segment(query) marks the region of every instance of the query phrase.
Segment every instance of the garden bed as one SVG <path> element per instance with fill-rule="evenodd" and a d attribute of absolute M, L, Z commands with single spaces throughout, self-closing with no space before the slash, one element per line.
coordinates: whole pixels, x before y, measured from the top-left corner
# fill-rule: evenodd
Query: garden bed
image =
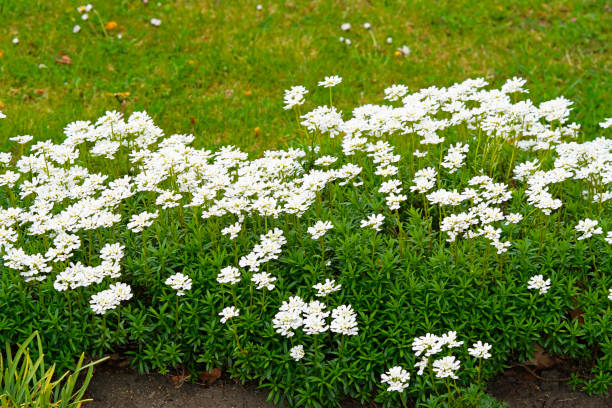
<path fill-rule="evenodd" d="M 253 384 L 243 386 L 233 381 L 224 375 L 210 386 L 200 384 L 182 383 L 172 376 L 152 375 L 139 375 L 130 369 L 106 366 L 97 370 L 87 394 L 93 401 L 87 404 L 87 408 L 275 408 L 273 404 L 266 402 L 266 392 L 257 389 Z M 488 392 L 500 400 L 506 402 L 509 408 L 607 408 L 612 406 L 612 396 L 590 396 L 583 392 L 572 390 L 564 381 L 554 381 L 567 376 L 568 372 L 558 368 L 543 371 L 538 374 L 542 379 L 537 378 L 525 369 L 518 367 L 507 371 L 493 380 L 489 385 Z M 354 402 L 344 402 L 342 408 L 375 407 L 375 404 L 364 405 Z"/>

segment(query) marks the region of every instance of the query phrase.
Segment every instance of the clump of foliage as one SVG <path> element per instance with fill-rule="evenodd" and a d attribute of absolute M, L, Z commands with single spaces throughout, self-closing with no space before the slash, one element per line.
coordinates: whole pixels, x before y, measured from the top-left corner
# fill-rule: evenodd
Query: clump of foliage
<path fill-rule="evenodd" d="M 425 406 L 432 401 L 473 406 L 483 403 L 482 382 L 502 369 L 507 360 L 527 360 L 536 344 L 559 356 L 585 360 L 593 366 L 593 377 L 583 384 L 591 392 L 604 392 L 612 381 L 610 344 L 612 227 L 609 223 L 612 174 L 612 139 L 582 134 L 579 124 L 568 123 L 572 103 L 562 97 L 536 105 L 522 97 L 524 80 L 514 78 L 496 90 L 480 78 L 443 88 L 430 87 L 411 94 L 403 84 L 385 89 L 386 104 L 357 106 L 349 117 L 335 108 L 332 89 L 343 80 L 334 76 L 321 81 L 330 103 L 303 114 L 309 91 L 300 85 L 285 91 L 285 109 L 295 111 L 305 144 L 252 157 L 230 145 L 215 151 L 192 148 L 193 135 L 165 135 L 144 112 L 124 116 L 110 111 L 94 123 L 83 121 L 68 124 L 62 144 L 39 140 L 29 147 L 31 136 L 13 136 L 14 151 L 2 154 L 0 237 L 3 267 L 0 304 L 6 313 L 0 336 L 14 343 L 31 329 L 38 329 L 53 360 L 66 363 L 78 348 L 97 355 L 113 349 L 127 352 L 137 370 L 165 372 L 179 366 L 195 371 L 224 366 L 236 379 L 258 381 L 274 402 L 295 406 L 337 406 L 346 396 L 392 407 L 412 401 Z"/>
<path fill-rule="evenodd" d="M 40 408 L 79 408 L 83 402 L 90 401 L 83 398 L 93 373 L 94 365 L 101 361 L 92 362 L 84 365 L 84 354 L 81 355 L 72 373 L 66 372 L 59 378 L 54 379 L 55 373 L 55 364 L 47 368 L 44 358 L 43 348 L 39 334 L 35 330 L 17 349 L 13 354 L 11 345 L 7 343 L 4 355 L 0 353 L 0 403 L 2 407 L 13 408 L 33 407 Z M 30 348 L 33 342 L 35 346 L 36 360 L 31 357 Z M 78 382 L 81 386 L 76 388 Z M 82 378 L 78 378 L 83 374 Z"/>

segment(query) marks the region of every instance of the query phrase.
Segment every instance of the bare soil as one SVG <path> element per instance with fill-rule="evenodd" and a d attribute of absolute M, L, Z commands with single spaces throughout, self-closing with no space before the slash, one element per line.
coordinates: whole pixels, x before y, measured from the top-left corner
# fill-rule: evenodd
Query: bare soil
<path fill-rule="evenodd" d="M 97 370 L 88 389 L 87 397 L 94 400 L 83 406 L 89 408 L 275 408 L 272 404 L 266 402 L 266 393 L 251 386 L 246 387 L 223 379 L 218 380 L 211 386 L 207 386 L 173 381 L 173 376 L 151 375 L 139 375 L 129 370 L 102 369 Z"/>
<path fill-rule="evenodd" d="M 536 374 L 521 367 L 516 367 L 505 372 L 489 384 L 488 392 L 499 400 L 505 401 L 509 408 L 612 408 L 612 396 L 589 396 L 583 392 L 573 391 L 566 381 L 569 376 L 570 372 L 557 368 L 542 371 Z"/>
<path fill-rule="evenodd" d="M 86 396 L 94 400 L 86 404 L 86 408 L 276 408 L 273 404 L 266 402 L 266 392 L 259 390 L 253 385 L 242 386 L 223 376 L 211 385 L 195 384 L 180 381 L 180 377 L 156 375 L 140 375 L 128 369 L 104 365 L 97 369 Z M 489 393 L 495 397 L 506 402 L 509 408 L 612 408 L 612 396 L 589 396 L 584 393 L 572 391 L 565 381 L 555 381 L 565 378 L 567 373 L 554 369 L 540 372 L 537 378 L 529 372 L 519 367 L 507 371 L 489 384 Z M 349 408 L 359 408 L 360 404 L 347 401 L 342 407 Z M 376 407 L 373 403 L 367 407 Z"/>

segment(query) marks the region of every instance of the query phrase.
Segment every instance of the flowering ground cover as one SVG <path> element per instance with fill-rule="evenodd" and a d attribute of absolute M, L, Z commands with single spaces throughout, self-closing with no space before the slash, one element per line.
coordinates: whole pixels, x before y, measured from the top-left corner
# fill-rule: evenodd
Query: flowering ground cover
<path fill-rule="evenodd" d="M 142 93 L 145 103 L 127 92 L 111 93 L 111 101 L 90 106 L 99 88 L 88 84 L 93 99 L 70 110 L 71 118 L 60 125 L 63 108 L 36 133 L 24 109 L 44 108 L 44 100 L 21 99 L 12 91 L 0 127 L 7 146 L 0 155 L 1 338 L 14 345 L 37 329 L 45 344 L 46 355 L 63 368 L 82 351 L 94 356 L 120 351 L 141 372 L 171 373 L 174 369 L 195 374 L 221 367 L 238 381 L 254 381 L 269 393 L 270 401 L 290 406 L 335 407 L 347 398 L 386 406 L 497 406 L 485 392 L 485 382 L 512 361 L 523 364 L 543 354 L 578 362 L 584 368 L 571 376 L 571 385 L 591 393 L 606 393 L 612 381 L 612 119 L 603 104 L 608 79 L 589 78 L 590 86 L 579 87 L 583 106 L 554 91 L 555 81 L 542 84 L 537 96 L 525 79 L 477 77 L 419 88 L 398 80 L 380 85 L 370 76 L 366 94 L 359 82 L 340 75 L 316 76 L 304 67 L 283 93 L 278 87 L 283 82 L 252 81 L 263 88 L 277 86 L 273 99 L 260 98 L 259 112 L 253 104 L 232 108 L 232 96 L 216 101 L 214 107 L 233 119 L 215 121 L 213 113 L 197 112 L 183 130 L 181 119 L 166 128 L 162 124 L 180 112 L 184 120 L 196 102 L 180 92 L 207 92 L 188 81 L 204 81 L 195 68 L 224 63 L 223 55 L 204 64 L 186 63 L 196 71 L 189 75 L 173 57 L 160 66 L 180 73 L 172 75 L 145 76 L 159 81 L 175 80 L 179 95 Z M 147 26 L 147 37 L 166 28 L 169 18 L 219 18 L 225 28 L 232 8 L 208 9 L 182 3 L 175 16 L 171 7 L 144 5 L 70 8 L 63 17 L 69 35 L 87 38 L 98 53 L 143 51 L 135 32 L 102 16 L 121 12 Z M 416 63 L 413 48 L 392 43 L 397 36 L 380 30 L 394 9 L 381 5 L 380 21 L 340 24 L 346 17 L 340 13 L 334 22 L 334 42 L 321 42 L 329 54 L 342 53 L 390 72 L 379 80 L 394 79 L 393 67 Z M 2 79 L 10 84 L 26 84 L 42 76 L 21 77 L 15 71 L 15 59 L 28 65 L 33 56 L 21 50 L 47 38 L 14 36 Z M 242 38 L 263 29 L 268 34 L 281 6 L 252 7 L 257 28 L 229 31 Z M 230 81 L 245 65 L 265 66 L 246 57 L 212 72 Z M 2 16 L 50 6 L 27 2 L 3 5 Z M 265 121 L 276 134 L 264 142 L 262 131 L 224 135 Z M 596 32 L 606 8 L 575 7 L 590 12 L 587 26 Z M 62 71 L 77 65 L 66 53 L 50 71 L 74 79 L 74 74 Z M 297 13 L 298 5 L 284 6 L 313 35 L 319 25 Z M 171 115 L 155 110 L 174 101 L 183 107 Z M 326 3 L 308 9 L 310 13 L 340 12 Z M 120 78 L 137 81 L 139 67 Z M 149 48 L 140 63 L 157 61 Z M 604 77 L 608 67 L 588 59 Z M 137 109 L 141 102 L 161 118 Z M 99 116 L 75 115 L 110 108 Z M 415 3 L 416 10 L 430 14 L 430 9 Z M 486 19 L 492 11 L 477 7 Z M 287 72 L 277 60 L 273 68 Z"/>
<path fill-rule="evenodd" d="M 330 406 L 348 397 L 392 406 L 412 400 L 427 406 L 476 404 L 482 397 L 482 381 L 500 370 L 508 359 L 528 360 L 536 346 L 565 357 L 590 361 L 592 376 L 572 380 L 592 392 L 606 392 L 611 380 L 609 344 L 612 292 L 611 259 L 612 229 L 608 223 L 612 175 L 612 139 L 600 136 L 588 141 L 579 124 L 569 121 L 572 102 L 562 97 L 536 104 L 526 98 L 525 80 L 513 77 L 500 88 L 488 88 L 485 79 L 468 80 L 446 88 L 431 87 L 410 93 L 402 84 L 384 89 L 386 104 L 357 106 L 345 119 L 333 105 L 333 90 L 343 79 L 332 75 L 317 83 L 331 103 L 298 115 L 306 146 L 267 151 L 255 158 L 230 145 L 214 150 L 192 148 L 193 135 L 166 135 L 144 111 L 125 117 L 112 110 L 94 122 L 78 121 L 67 124 L 60 144 L 18 136 L 11 138 L 20 153 L 1 153 L 3 196 L 7 206 L 0 213 L 5 307 L 17 314 L 5 321 L 4 334 L 14 342 L 21 332 L 39 326 L 53 358 L 68 358 L 79 348 L 99 355 L 122 346 L 140 371 L 226 367 L 236 379 L 259 381 L 274 402 L 308 406 Z M 285 110 L 306 108 L 307 87 L 295 86 L 285 91 Z M 612 125 L 611 118 L 601 121 L 602 134 Z"/>

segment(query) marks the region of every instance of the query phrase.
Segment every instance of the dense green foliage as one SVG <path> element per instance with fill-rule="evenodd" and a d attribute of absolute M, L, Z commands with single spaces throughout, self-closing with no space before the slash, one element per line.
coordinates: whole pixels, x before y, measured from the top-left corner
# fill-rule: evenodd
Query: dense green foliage
<path fill-rule="evenodd" d="M 597 2 L 565 2 L 552 5 L 505 1 L 499 6 L 466 2 L 354 2 L 342 9 L 340 2 L 281 2 L 257 11 L 255 5 L 187 2 L 109 2 L 97 5 L 85 23 L 71 2 L 2 2 L 0 10 L 3 55 L 0 59 L 0 96 L 7 119 L 0 120 L 0 140 L 13 155 L 5 167 L 13 169 L 21 154 L 35 156 L 45 164 L 35 176 L 46 182 L 74 166 L 44 156 L 58 145 L 35 151 L 7 139 L 19 134 L 34 134 L 35 141 L 66 142 L 61 130 L 74 119 L 93 119 L 110 108 L 130 113 L 145 108 L 166 133 L 194 133 L 194 147 L 235 144 L 254 153 L 236 161 L 245 167 L 263 156 L 263 148 L 302 148 L 305 157 L 291 157 L 291 171 L 276 173 L 256 195 L 325 167 L 313 164 L 316 156 L 331 155 L 338 158 L 331 168 L 352 164 L 363 169 L 348 185 L 339 178 L 325 183 L 303 215 L 262 216 L 250 207 L 235 241 L 220 231 L 241 219 L 233 214 L 202 217 L 212 204 L 183 208 L 195 195 L 171 166 L 157 187 L 182 196 L 178 207 L 162 210 L 155 191 L 134 182 L 143 165 L 132 159 L 137 133 L 109 131 L 103 123 L 116 123 L 107 115 L 98 125 L 104 138 L 123 145 L 107 159 L 93 153 L 96 138 L 71 145 L 78 152 L 75 164 L 115 180 L 129 174 L 133 195 L 110 210 L 121 217 L 112 227 L 73 231 L 81 242 L 70 261 L 99 266 L 103 245 L 121 242 L 126 251 L 120 262 L 121 281 L 129 284 L 134 297 L 100 316 L 90 309 L 91 296 L 108 288 L 111 279 L 61 292 L 53 283 L 68 261 L 55 262 L 46 280 L 26 282 L 17 270 L 0 263 L 0 339 L 17 345 L 38 329 L 48 356 L 64 370 L 82 350 L 96 357 L 115 350 L 126 353 L 138 371 L 166 373 L 183 366 L 194 373 L 220 366 L 237 379 L 258 381 L 274 401 L 292 406 L 331 407 L 349 397 L 395 407 L 403 400 L 427 406 L 495 406 L 483 394 L 479 378 L 488 379 L 510 362 L 530 359 L 536 344 L 560 358 L 580 360 L 588 369 L 572 382 L 589 392 L 603 393 L 612 382 L 612 301 L 608 298 L 612 283 L 612 246 L 604 238 L 611 229 L 610 202 L 594 198 L 609 190 L 609 150 L 590 179 L 568 178 L 550 185 L 550 193 L 564 203 L 548 216 L 528 201 L 530 185 L 513 174 L 518 164 L 537 159 L 543 171 L 559 170 L 558 156 L 571 140 L 586 142 L 607 134 L 597 124 L 607 117 L 611 73 L 608 47 L 609 11 Z M 399 158 L 397 176 L 406 197 L 398 211 L 391 210 L 379 188 L 386 179 L 366 151 L 343 155 L 340 134 L 331 140 L 325 132 L 309 132 L 295 122 L 295 112 L 282 110 L 282 89 L 300 83 L 311 89 L 301 113 L 330 101 L 331 93 L 314 85 L 329 73 L 345 78 L 333 91 L 333 105 L 346 113 L 363 103 L 380 103 L 385 86 L 403 82 L 413 89 L 429 85 L 444 86 L 480 74 L 497 86 L 516 74 L 526 77 L 533 104 L 562 94 L 576 102 L 572 115 L 584 128 L 569 130 L 564 120 L 535 119 L 559 138 L 543 149 L 517 149 L 517 142 L 535 136 L 526 132 L 485 136 L 479 117 L 476 128 L 463 122 L 439 132 L 445 142 L 419 147 L 416 133 L 363 131 L 369 143 L 386 140 Z M 498 204 L 504 214 L 517 213 L 525 217 L 518 223 L 495 223 L 511 247 L 499 254 L 484 237 L 449 242 L 441 227 L 446 216 L 471 209 L 468 200 L 454 206 L 432 204 L 426 195 L 410 191 L 418 169 L 436 168 L 435 188 L 462 191 L 473 177 L 486 174 L 512 191 L 511 198 Z M 316 299 L 314 285 L 333 278 L 342 288 L 323 299 L 329 310 L 349 303 L 357 314 L 358 334 L 350 337 L 328 332 L 313 336 L 298 331 L 289 339 L 275 332 L 272 321 L 284 301 L 299 294 L 306 302 Z M 415 375 L 413 340 L 428 333 L 440 335 L 451 330 L 465 343 L 453 353 L 461 361 L 456 390 L 430 375 Z M 279 257 L 266 263 L 264 269 L 277 279 L 273 291 L 252 290 L 252 272 L 243 267 L 243 282 L 232 287 L 217 282 L 220 269 L 237 264 L 272 228 L 281 228 L 287 241 Z M 29 221 L 14 225 L 18 245 L 31 254 L 50 250 L 54 235 L 28 233 Z M 387 392 L 380 375 L 398 364 L 411 372 L 410 385 L 404 393 Z M 1 208 L 32 208 L 37 195 L 19 196 L 20 185 L 0 188 Z M 455 143 L 470 145 L 464 165 L 452 173 L 440 163 Z M 478 340 L 492 344 L 492 358 L 482 362 L 482 375 L 466 348 Z M 157 209 L 160 217 L 142 233 L 126 227 L 132 215 Z M 56 205 L 50 213 L 55 216 L 79 200 L 69 196 L 67 185 L 50 185 L 67 197 L 45 196 Z M 575 226 L 586 218 L 597 220 L 604 233 L 580 240 Z M 164 282 L 175 273 L 189 275 L 194 285 L 181 296 Z M 529 280 L 539 274 L 552 281 L 547 294 L 528 289 Z M 312 239 L 307 229 L 319 221 L 330 221 L 334 227 L 319 239 Z M 361 221 L 378 212 L 386 217 L 380 232 L 361 226 Z M 216 150 L 201 160 L 229 169 L 222 152 Z M 241 314 L 221 324 L 219 313 L 227 306 L 238 306 Z M 303 344 L 306 357 L 296 362 L 290 355 L 291 347 Z M 410 56 L 393 54 L 404 42 L 412 48 Z M 147 153 L 163 151 L 161 139 L 147 147 Z M 452 114 L 437 110 L 430 116 L 442 122 Z M 235 185 L 241 173 L 230 167 L 228 176 Z M 71 65 L 54 62 L 61 55 L 70 55 Z M 338 28 L 346 20 L 354 25 L 347 34 Z M 339 35 L 352 38 L 351 47 L 337 41 Z M 424 159 L 413 156 L 416 147 L 429 153 Z M 23 171 L 21 182 L 34 180 L 34 173 Z M 163 19 L 159 28 L 148 23 L 151 16 Z M 38 13 L 53 15 L 52 21 L 38 21 Z M 101 29 L 110 20 L 118 22 L 118 28 Z M 76 23 L 83 27 L 77 35 L 70 32 Z M 322 149 L 315 155 L 309 148 L 316 144 Z M 371 32 L 360 26 L 371 21 Z"/>

